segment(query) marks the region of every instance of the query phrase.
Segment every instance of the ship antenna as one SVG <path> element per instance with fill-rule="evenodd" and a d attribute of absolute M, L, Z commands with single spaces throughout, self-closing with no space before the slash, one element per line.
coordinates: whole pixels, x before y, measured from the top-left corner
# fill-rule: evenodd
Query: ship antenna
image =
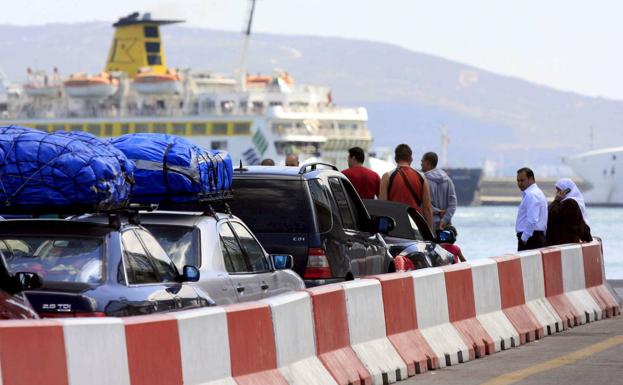
<path fill-rule="evenodd" d="M 256 1 L 257 0 L 251 0 L 250 3 L 249 16 L 247 21 L 247 25 L 244 34 L 243 45 L 241 53 L 239 68 L 238 70 L 239 72 L 240 87 L 241 91 L 246 91 L 246 59 L 252 24 Z"/>
<path fill-rule="evenodd" d="M 450 139 L 447 132 L 447 127 L 444 123 L 440 128 L 441 138 L 441 166 L 442 168 L 447 166 L 447 152 L 448 146 Z"/>

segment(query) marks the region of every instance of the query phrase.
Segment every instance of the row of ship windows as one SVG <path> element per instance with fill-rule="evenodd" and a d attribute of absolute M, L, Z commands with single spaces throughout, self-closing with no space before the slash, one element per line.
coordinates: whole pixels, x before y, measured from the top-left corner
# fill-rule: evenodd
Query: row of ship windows
<path fill-rule="evenodd" d="M 69 131 L 84 131 L 99 136 L 106 137 L 117 136 L 130 133 L 162 133 L 186 136 L 227 135 L 249 135 L 251 132 L 251 122 L 195 122 L 155 123 L 67 123 L 39 124 L 34 126 L 34 128 L 50 132 L 62 130 Z"/>

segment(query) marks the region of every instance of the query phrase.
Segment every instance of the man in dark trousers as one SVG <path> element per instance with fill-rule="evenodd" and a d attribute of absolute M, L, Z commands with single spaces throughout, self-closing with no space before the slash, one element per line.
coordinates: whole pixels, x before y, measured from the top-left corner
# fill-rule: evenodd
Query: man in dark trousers
<path fill-rule="evenodd" d="M 353 147 L 348 150 L 349 154 L 348 161 L 349 168 L 342 171 L 342 172 L 350 181 L 362 199 L 373 199 L 379 196 L 380 177 L 377 173 L 363 166 L 365 158 L 365 154 L 363 149 L 359 147 Z"/>
<path fill-rule="evenodd" d="M 432 208 L 428 183 L 426 179 L 421 173 L 410 166 L 413 160 L 412 155 L 412 151 L 407 144 L 399 144 L 395 150 L 395 160 L 397 164 L 397 168 L 391 172 L 385 173 L 381 179 L 379 199 L 383 199 L 405 203 L 416 210 L 424 217 L 431 229 L 433 228 L 432 213 Z"/>
<path fill-rule="evenodd" d="M 522 193 L 522 199 L 518 210 L 515 229 L 517 234 L 518 242 L 518 251 L 535 249 L 547 246 L 545 234 L 548 218 L 548 206 L 546 197 L 535 182 L 534 173 L 530 168 L 525 167 L 517 170 L 517 184 Z"/>

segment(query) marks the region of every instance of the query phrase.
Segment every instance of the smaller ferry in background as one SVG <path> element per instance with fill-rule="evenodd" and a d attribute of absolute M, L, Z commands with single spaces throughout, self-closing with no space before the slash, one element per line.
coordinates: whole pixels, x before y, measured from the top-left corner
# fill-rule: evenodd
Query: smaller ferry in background
<path fill-rule="evenodd" d="M 588 190 L 583 191 L 584 198 L 587 204 L 610 206 L 623 206 L 623 147 L 611 147 L 587 152 L 564 158 L 563 162 L 572 168 L 574 172 L 584 180 L 589 183 Z"/>

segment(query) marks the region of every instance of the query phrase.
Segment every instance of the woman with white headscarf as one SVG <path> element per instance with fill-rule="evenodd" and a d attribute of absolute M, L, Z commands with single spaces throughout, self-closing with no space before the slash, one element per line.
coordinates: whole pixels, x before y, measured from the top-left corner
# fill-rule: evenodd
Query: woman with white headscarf
<path fill-rule="evenodd" d="M 547 245 L 555 245 L 569 243 L 588 242 L 592 241 L 589 224 L 584 201 L 583 196 L 574 182 L 568 178 L 562 178 L 555 183 L 556 192 L 556 196 L 553 202 L 549 205 L 548 214 L 548 221 L 546 235 Z"/>

